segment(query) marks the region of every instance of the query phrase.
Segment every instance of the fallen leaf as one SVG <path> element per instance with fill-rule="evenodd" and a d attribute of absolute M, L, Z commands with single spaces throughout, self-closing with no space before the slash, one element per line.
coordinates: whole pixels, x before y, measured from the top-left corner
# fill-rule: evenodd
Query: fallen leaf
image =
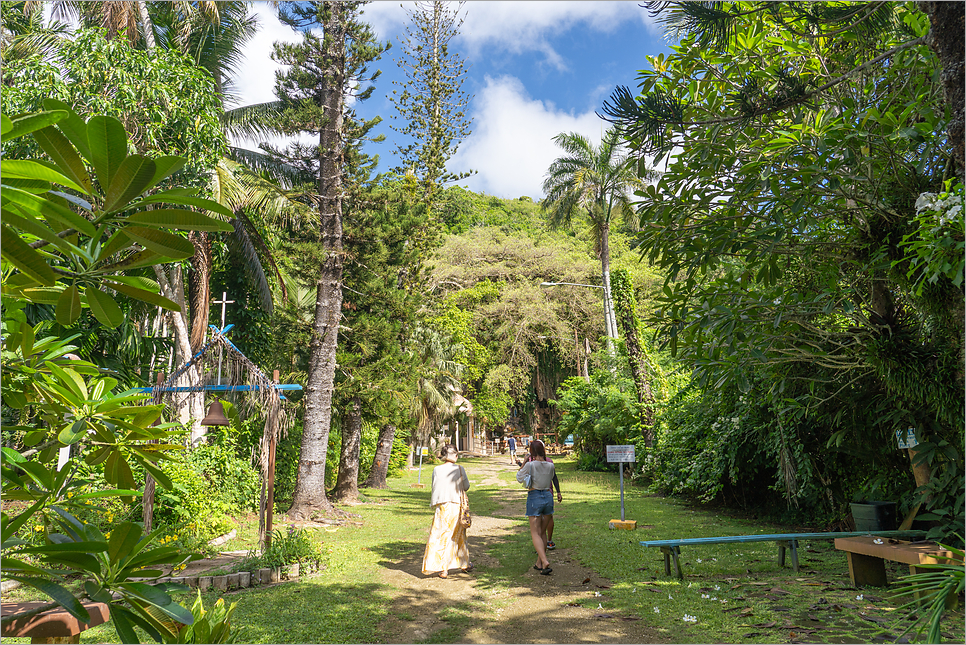
<path fill-rule="evenodd" d="M 595 613 L 594 618 L 614 618 L 615 616 L 608 614 L 596 614 Z"/>
<path fill-rule="evenodd" d="M 738 610 L 740 607 L 735 606 L 737 607 L 732 607 L 724 609 L 722 609 L 723 614 L 724 613 Z"/>
<path fill-rule="evenodd" d="M 587 578 L 583 580 L 581 584 L 586 584 L 590 582 L 592 580 L 589 578 Z"/>
<path fill-rule="evenodd" d="M 754 637 L 762 635 L 761 634 L 757 632 L 750 632 L 743 635 L 743 638 L 749 638 Z"/>
<path fill-rule="evenodd" d="M 598 588 L 603 589 L 608 589 L 611 587 L 607 585 L 594 585 Z"/>
<path fill-rule="evenodd" d="M 630 621 L 636 621 L 641 619 L 639 617 L 635 617 L 623 616 L 625 617 L 621 617 L 620 616 L 621 620 Z"/>
<path fill-rule="evenodd" d="M 787 591 L 777 587 L 775 587 L 770 590 L 772 593 L 785 594 L 789 594 L 791 593 Z"/>
<path fill-rule="evenodd" d="M 767 623 L 762 623 L 753 625 L 754 627 L 761 628 L 770 628 L 774 627 L 777 623 L 775 621 L 771 621 Z"/>
<path fill-rule="evenodd" d="M 747 616 L 752 614 L 753 613 L 753 609 L 751 607 L 747 607 L 742 610 L 739 614 L 739 615 L 743 616 Z"/>
<path fill-rule="evenodd" d="M 865 620 L 878 624 L 887 624 L 891 621 L 880 617 L 868 615 L 860 611 L 859 616 Z"/>

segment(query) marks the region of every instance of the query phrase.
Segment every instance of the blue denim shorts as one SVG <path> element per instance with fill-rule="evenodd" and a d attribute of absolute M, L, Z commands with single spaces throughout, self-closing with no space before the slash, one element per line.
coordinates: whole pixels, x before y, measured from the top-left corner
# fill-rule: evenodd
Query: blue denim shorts
<path fill-rule="evenodd" d="M 548 490 L 532 490 L 528 492 L 526 507 L 526 515 L 529 517 L 534 516 L 553 515 L 554 511 L 554 503 L 552 491 Z"/>

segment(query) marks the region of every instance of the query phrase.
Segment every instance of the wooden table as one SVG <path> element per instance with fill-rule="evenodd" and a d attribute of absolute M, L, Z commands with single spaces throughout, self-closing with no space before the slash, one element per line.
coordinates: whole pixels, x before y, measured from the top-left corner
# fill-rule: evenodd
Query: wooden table
<path fill-rule="evenodd" d="M 875 586 L 884 587 L 888 585 L 884 562 L 886 560 L 901 562 L 909 565 L 911 575 L 917 573 L 917 565 L 949 563 L 953 558 L 953 553 L 938 547 L 935 543 L 929 542 L 914 543 L 906 541 L 877 538 L 882 544 L 876 544 L 876 538 L 869 536 L 864 537 L 853 537 L 835 538 L 835 548 L 846 552 L 852 584 L 856 586 Z"/>
<path fill-rule="evenodd" d="M 106 603 L 82 603 L 90 616 L 90 621 L 86 623 L 82 622 L 63 609 L 53 609 L 25 618 L 2 624 L 2 637 L 31 637 L 31 643 L 79 643 L 80 633 L 94 626 L 107 622 L 110 618 L 109 608 Z M 42 602 L 2 603 L 2 616 L 6 616 L 32 610 L 50 603 Z"/>

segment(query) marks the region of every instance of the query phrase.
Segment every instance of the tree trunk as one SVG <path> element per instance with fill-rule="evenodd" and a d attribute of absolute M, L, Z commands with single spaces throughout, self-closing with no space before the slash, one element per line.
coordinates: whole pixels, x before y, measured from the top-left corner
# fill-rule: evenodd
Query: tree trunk
<path fill-rule="evenodd" d="M 361 399 L 355 395 L 351 400 L 348 413 L 342 424 L 342 442 L 338 475 L 336 486 L 332 494 L 332 502 L 355 502 L 358 498 L 358 478 L 360 462 L 360 452 L 362 425 L 362 410 Z"/>
<path fill-rule="evenodd" d="M 363 487 L 372 488 L 383 489 L 388 487 L 387 480 L 387 473 L 396 430 L 395 424 L 385 424 L 381 429 L 373 462 L 369 477 Z"/>
<path fill-rule="evenodd" d="M 145 0 L 139 0 L 136 2 L 146 47 L 149 51 L 156 48 L 156 43 L 154 35 L 154 27 L 147 8 L 147 4 Z"/>
<path fill-rule="evenodd" d="M 320 166 L 319 191 L 322 247 L 327 253 L 320 270 L 307 380 L 303 434 L 297 481 L 289 514 L 295 518 L 309 517 L 316 511 L 328 512 L 333 508 L 325 493 L 325 474 L 327 447 L 331 422 L 331 406 L 335 375 L 339 325 L 341 316 L 343 260 L 342 247 L 342 152 L 343 100 L 345 85 L 345 27 L 340 2 L 329 2 L 325 12 L 323 65 L 328 83 L 321 93 L 320 102 L 324 109 L 325 124 L 320 132 Z"/>
<path fill-rule="evenodd" d="M 964 177 L 964 103 L 964 52 L 966 45 L 964 41 L 964 20 L 966 5 L 962 2 L 936 1 L 921 1 L 917 4 L 930 20 L 929 46 L 936 54 L 942 67 L 941 76 L 945 102 L 950 111 L 950 118 L 947 128 L 947 134 L 952 150 L 956 176 L 962 181 Z"/>
<path fill-rule="evenodd" d="M 154 269 L 163 295 L 180 306 L 181 312 L 167 312 L 172 325 L 175 343 L 174 359 L 176 363 L 168 369 L 178 369 L 194 356 L 190 340 L 191 336 L 188 319 L 189 309 L 186 304 L 184 286 L 181 268 L 176 265 L 171 265 L 170 274 L 166 273 L 164 267 L 155 264 Z M 176 402 L 179 420 L 183 425 L 192 426 L 191 439 L 193 443 L 204 434 L 199 422 L 205 416 L 203 392 L 178 394 L 172 396 Z M 199 385 L 203 375 L 198 365 L 187 370 L 174 385 L 185 387 Z"/>
<path fill-rule="evenodd" d="M 192 257 L 188 274 L 188 290 L 190 321 L 190 354 L 186 360 L 202 349 L 206 341 L 210 307 L 210 282 L 213 264 L 211 235 L 206 232 L 191 232 L 188 236 L 195 248 L 195 255 Z M 188 393 L 188 407 L 191 425 L 191 446 L 196 445 L 204 440 L 207 433 L 207 428 L 199 423 L 206 413 L 204 404 L 205 396 L 203 392 Z M 189 385 L 200 385 L 203 379 L 203 373 L 200 367 L 190 369 Z"/>
<path fill-rule="evenodd" d="M 625 272 L 619 270 L 612 278 L 617 284 L 617 295 L 615 299 L 616 319 L 628 353 L 628 360 L 635 384 L 639 406 L 641 410 L 644 437 L 647 448 L 652 448 L 654 443 L 653 425 L 655 420 L 654 401 L 647 364 L 647 360 L 641 347 L 637 331 L 636 307 L 631 284 Z"/>

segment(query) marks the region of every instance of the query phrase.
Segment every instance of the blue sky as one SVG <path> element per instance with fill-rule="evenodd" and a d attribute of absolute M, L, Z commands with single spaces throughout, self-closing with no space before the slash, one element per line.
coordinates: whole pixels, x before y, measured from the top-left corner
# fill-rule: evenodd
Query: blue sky
<path fill-rule="evenodd" d="M 645 57 L 670 52 L 661 30 L 636 2 L 508 2 L 474 1 L 465 3 L 460 13 L 465 19 L 460 35 L 453 42 L 469 69 L 463 89 L 472 97 L 467 109 L 472 131 L 448 166 L 449 171 L 477 170 L 477 174 L 458 183 L 472 190 L 505 198 L 529 196 L 536 200 L 543 196 L 541 185 L 548 166 L 560 153 L 551 138 L 561 132 L 578 132 L 598 143 L 606 125 L 595 113 L 619 83 L 634 87 L 637 70 L 649 67 Z M 374 2 L 366 6 L 364 16 L 381 40 L 392 40 L 393 46 L 375 66 L 383 72 L 370 99 L 357 108 L 362 116 L 382 115 L 384 120 L 375 131 L 386 135 L 386 142 L 369 145 L 368 152 L 380 155 L 380 171 L 386 171 L 396 164 L 394 151 L 400 136 L 388 127 L 394 108 L 387 98 L 393 87 L 392 81 L 406 79 L 394 60 L 403 55 L 400 40 L 409 18 L 398 0 Z M 243 104 L 273 100 L 274 72 L 279 67 L 269 58 L 273 41 L 298 41 L 298 37 L 276 19 L 267 3 L 254 3 L 262 28 L 246 50 L 246 60 L 236 88 Z M 237 142 L 244 147 L 255 147 L 252 142 Z M 401 3 L 412 9 L 413 2 Z"/>

